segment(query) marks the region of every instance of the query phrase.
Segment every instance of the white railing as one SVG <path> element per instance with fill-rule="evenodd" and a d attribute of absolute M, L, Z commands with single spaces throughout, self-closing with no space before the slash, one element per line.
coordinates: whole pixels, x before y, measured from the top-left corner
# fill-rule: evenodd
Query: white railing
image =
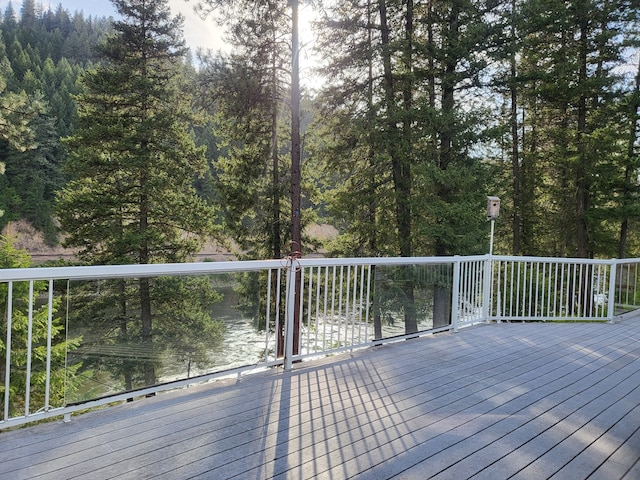
<path fill-rule="evenodd" d="M 498 321 L 507 320 L 537 321 L 556 320 L 569 320 L 592 321 L 612 319 L 614 302 L 609 302 L 608 298 L 613 298 L 616 274 L 615 261 L 607 260 L 561 259 L 545 259 L 529 257 L 493 257 L 491 308 L 490 319 Z"/>
<path fill-rule="evenodd" d="M 338 352 L 420 333 L 446 330 L 458 327 L 458 323 L 471 323 L 474 317 L 479 322 L 479 316 L 472 317 L 469 312 L 451 308 L 454 289 L 454 273 L 461 263 L 460 257 L 415 257 L 403 258 L 302 259 L 294 261 L 293 266 L 301 281 L 301 301 L 297 306 L 300 323 L 300 348 L 298 353 L 286 357 L 292 360 Z M 290 289 L 288 298 L 295 298 L 295 283 L 288 282 Z"/>
<path fill-rule="evenodd" d="M 4 312 L 0 342 L 0 368 L 1 428 L 60 415 L 67 417 L 75 411 L 256 369 L 281 365 L 289 369 L 295 361 L 434 332 L 453 330 L 485 321 L 605 321 L 638 306 L 638 260 L 593 260 L 490 256 L 462 257 L 306 259 L 152 265 L 41 268 L 0 270 L 0 307 Z M 132 300 L 142 278 L 152 286 L 154 329 L 153 340 L 140 341 L 140 332 L 136 330 L 140 314 Z M 199 300 L 192 286 L 203 283 L 225 294 L 225 300 L 213 305 L 207 315 L 191 317 L 178 312 Z M 173 288 L 189 298 L 182 304 L 166 310 L 161 293 Z"/>
<path fill-rule="evenodd" d="M 614 276 L 611 283 L 613 284 L 609 293 L 609 297 L 614 299 L 614 304 L 619 308 L 623 310 L 634 310 L 640 306 L 640 291 L 639 287 L 640 271 L 639 269 L 640 259 L 627 259 L 623 260 L 619 260 L 615 262 L 616 268 Z"/>

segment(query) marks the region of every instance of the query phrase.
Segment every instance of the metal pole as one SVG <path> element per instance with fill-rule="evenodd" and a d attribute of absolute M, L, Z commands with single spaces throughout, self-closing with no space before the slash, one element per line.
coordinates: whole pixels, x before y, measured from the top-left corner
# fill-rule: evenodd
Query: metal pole
<path fill-rule="evenodd" d="M 493 251 L 494 231 L 495 221 L 493 218 L 491 221 L 490 246 L 489 251 L 489 253 L 490 257 L 492 255 Z"/>
<path fill-rule="evenodd" d="M 607 319 L 611 322 L 613 321 L 615 313 L 615 293 L 617 270 L 618 264 L 618 260 L 611 260 L 609 266 L 609 280 L 607 304 Z"/>
<path fill-rule="evenodd" d="M 295 337 L 298 333 L 295 328 L 295 322 L 296 318 L 299 314 L 296 305 L 296 294 L 297 278 L 300 267 L 297 259 L 290 259 L 287 264 L 286 287 L 286 306 L 284 332 L 284 368 L 287 372 L 292 369 L 293 355 L 299 353 L 294 351 L 294 347 Z"/>
<path fill-rule="evenodd" d="M 494 233 L 495 219 L 491 218 L 491 228 L 490 239 L 489 254 L 485 263 L 483 293 L 483 313 L 484 321 L 489 322 L 492 311 L 491 305 L 493 281 L 493 258 L 492 260 Z"/>
<path fill-rule="evenodd" d="M 452 301 L 451 316 L 451 322 L 454 332 L 458 332 L 459 328 L 459 318 L 460 314 L 459 310 L 460 304 L 459 300 L 460 284 L 460 277 L 461 264 L 459 256 L 455 256 L 454 260 L 453 281 Z"/>

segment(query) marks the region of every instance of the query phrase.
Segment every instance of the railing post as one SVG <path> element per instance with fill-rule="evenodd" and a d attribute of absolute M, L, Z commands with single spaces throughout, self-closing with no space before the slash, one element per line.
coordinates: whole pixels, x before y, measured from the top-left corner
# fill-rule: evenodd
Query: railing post
<path fill-rule="evenodd" d="M 46 368 L 45 391 L 45 399 L 44 408 L 47 412 L 50 408 L 50 399 L 51 377 L 51 367 L 52 345 L 53 312 L 53 290 L 54 284 L 52 279 L 49 280 L 48 301 L 47 332 Z"/>
<path fill-rule="evenodd" d="M 11 355 L 12 337 L 13 305 L 13 281 L 8 281 L 7 306 L 7 326 L 5 348 L 6 357 L 5 372 L 4 408 L 3 416 L 2 420 L 6 422 L 9 420 L 10 387 L 11 371 Z"/>
<path fill-rule="evenodd" d="M 488 323 L 490 322 L 490 312 L 492 273 L 492 256 L 490 253 L 486 258 L 484 266 L 483 291 L 483 303 L 482 308 L 483 316 L 483 320 Z"/>
<path fill-rule="evenodd" d="M 296 302 L 296 276 L 297 270 L 300 266 L 298 260 L 294 258 L 290 258 L 287 263 L 286 288 L 286 302 L 284 343 L 284 369 L 288 371 L 292 369 L 293 357 L 294 329 Z"/>
<path fill-rule="evenodd" d="M 615 290 L 617 271 L 618 260 L 612 259 L 610 262 L 609 290 L 608 294 L 607 303 L 607 309 L 608 307 L 607 316 L 608 320 L 611 321 L 613 320 L 615 313 Z"/>
<path fill-rule="evenodd" d="M 457 332 L 459 328 L 459 303 L 460 281 L 460 276 L 461 264 L 459 255 L 454 257 L 453 272 L 452 299 L 451 318 L 451 324 L 454 332 Z"/>

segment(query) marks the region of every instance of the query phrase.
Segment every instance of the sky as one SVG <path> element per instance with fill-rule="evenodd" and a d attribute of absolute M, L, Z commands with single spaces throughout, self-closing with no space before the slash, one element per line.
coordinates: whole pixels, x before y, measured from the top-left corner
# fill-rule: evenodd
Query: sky
<path fill-rule="evenodd" d="M 170 9 L 174 15 L 180 13 L 185 17 L 184 38 L 194 54 L 198 47 L 218 50 L 225 47 L 222 41 L 222 32 L 212 19 L 202 19 L 194 12 L 195 0 L 188 1 L 182 0 L 169 0 Z M 114 16 L 117 10 L 109 0 L 36 0 L 36 4 L 42 4 L 46 10 L 50 6 L 53 11 L 60 4 L 72 13 L 76 11 L 83 11 L 85 16 Z M 23 0 L 12 0 L 14 10 L 19 13 Z M 10 0 L 0 0 L 0 8 L 4 9 Z"/>

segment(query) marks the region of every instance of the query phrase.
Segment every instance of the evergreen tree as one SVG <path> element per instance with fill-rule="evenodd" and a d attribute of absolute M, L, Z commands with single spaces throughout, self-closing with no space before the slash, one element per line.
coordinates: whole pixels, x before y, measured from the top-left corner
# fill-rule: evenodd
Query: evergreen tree
<path fill-rule="evenodd" d="M 292 184 L 291 162 L 287 160 L 292 150 L 290 131 L 291 125 L 291 57 L 290 42 L 291 22 L 288 2 L 274 1 L 259 2 L 247 1 L 212 0 L 203 2 L 216 11 L 216 17 L 227 32 L 226 41 L 234 46 L 233 53 L 205 57 L 201 75 L 211 112 L 216 117 L 216 135 L 220 138 L 219 157 L 214 163 L 216 186 L 222 202 L 225 206 L 225 228 L 241 247 L 245 258 L 279 258 L 300 248 L 291 244 L 292 221 L 290 188 Z M 307 224 L 312 218 L 305 218 L 306 210 L 302 216 Z"/>
<path fill-rule="evenodd" d="M 43 232 L 48 243 L 57 243 L 57 237 L 52 210 L 54 194 L 65 181 L 60 166 L 65 155 L 58 138 L 71 135 L 76 123 L 76 107 L 72 96 L 80 92 L 77 79 L 92 55 L 85 53 L 110 29 L 104 20 L 86 22 L 81 14 L 76 15 L 63 36 L 61 28 L 69 19 L 68 12 L 59 7 L 55 13 L 50 10 L 43 12 L 30 0 L 23 2 L 18 19 L 9 6 L 0 28 L 9 48 L 1 47 L 0 58 L 2 62 L 4 99 L 11 99 L 11 108 L 6 108 L 0 116 L 12 116 L 0 132 L 4 139 L 0 143 L 0 161 L 6 162 L 7 174 L 0 181 L 0 208 L 7 212 L 0 220 L 0 227 L 13 220 L 26 219 Z M 62 52 L 70 42 L 72 34 L 79 31 L 83 37 L 82 48 L 69 49 L 69 58 L 61 58 Z M 19 148 L 13 143 L 11 139 L 19 139 Z"/>
<path fill-rule="evenodd" d="M 631 226 L 638 223 L 640 216 L 640 203 L 637 199 L 640 195 L 640 186 L 634 175 L 640 167 L 640 155 L 637 150 L 637 143 L 640 114 L 640 56 L 639 58 L 633 88 L 622 103 L 623 108 L 626 112 L 625 118 L 628 125 L 627 129 L 626 151 L 622 157 L 623 176 L 616 189 L 619 194 L 618 211 L 618 218 L 620 218 L 620 232 L 617 258 L 626 258 L 628 254 L 631 234 Z"/>
<path fill-rule="evenodd" d="M 304 224 L 313 221 L 302 203 L 300 90 L 299 79 L 298 14 L 298 0 L 291 2 L 272 0 L 257 2 L 250 0 L 203 0 L 199 6 L 216 12 L 229 33 L 227 40 L 234 46 L 234 54 L 211 65 L 213 92 L 224 92 L 218 99 L 220 134 L 227 143 L 220 159 L 215 165 L 218 189 L 221 198 L 228 208 L 225 213 L 229 232 L 245 250 L 247 257 L 265 257 L 280 258 L 285 254 L 300 255 L 302 251 L 302 232 Z M 299 319 L 296 312 L 294 322 L 294 330 L 298 331 Z M 298 352 L 298 335 L 294 335 L 294 351 Z M 296 294 L 299 298 L 300 277 L 298 273 Z M 285 153 L 289 155 L 290 162 L 281 161 Z M 282 345 L 282 332 L 279 333 L 279 345 Z"/>
<path fill-rule="evenodd" d="M 617 249 L 616 228 L 611 228 L 612 212 L 609 207 L 617 203 L 616 187 L 624 175 L 624 166 L 620 165 L 627 128 L 617 112 L 621 93 L 621 78 L 616 71 L 623 61 L 624 38 L 633 32 L 632 26 L 638 12 L 637 6 L 624 0 L 590 2 L 577 0 L 570 2 L 525 2 L 519 6 L 522 19 L 522 42 L 520 48 L 519 74 L 524 122 L 521 126 L 523 146 L 523 162 L 529 166 L 527 178 L 541 179 L 535 201 L 528 210 L 546 213 L 538 223 L 541 227 L 530 231 L 528 237 L 538 244 L 529 246 L 527 253 L 551 252 L 555 255 L 589 257 L 599 254 L 614 255 Z"/>
<path fill-rule="evenodd" d="M 478 137 L 473 131 L 482 131 L 481 116 L 469 111 L 461 97 L 470 85 L 476 85 L 485 65 L 479 39 L 488 36 L 485 5 L 481 2 L 441 2 L 425 5 L 412 2 L 352 1 L 335 5 L 325 14 L 322 53 L 329 61 L 326 70 L 330 85 L 324 95 L 325 108 L 336 128 L 327 128 L 328 140 L 320 144 L 332 148 L 321 155 L 340 159 L 330 161 L 328 181 L 333 182 L 338 171 L 347 179 L 345 193 L 340 187 L 331 200 L 333 212 L 347 212 L 341 219 L 352 221 L 344 227 L 353 237 L 366 221 L 365 234 L 376 238 L 370 249 L 396 255 L 478 253 L 484 234 L 480 209 L 486 195 L 483 187 L 485 180 L 482 164 L 468 153 Z M 416 330 L 413 279 L 403 278 L 405 327 L 408 332 Z M 436 293 L 435 305 L 447 304 L 447 299 Z M 434 306 L 445 318 L 447 309 Z M 361 218 L 355 221 L 353 212 L 361 212 Z M 335 148 L 342 148 L 341 154 L 334 155 Z M 335 41 L 347 37 L 347 42 Z"/>
<path fill-rule="evenodd" d="M 182 37 L 182 17 L 171 17 L 166 0 L 114 0 L 115 4 L 123 20 L 114 23 L 115 33 L 99 48 L 104 60 L 101 65 L 83 77 L 87 92 L 79 96 L 79 130 L 66 141 L 71 151 L 67 169 L 75 178 L 60 192 L 57 210 L 63 230 L 67 232 L 66 245 L 80 248 L 79 257 L 90 264 L 141 264 L 184 261 L 199 250 L 206 236 L 214 234 L 215 211 L 196 195 L 193 185 L 195 178 L 206 171 L 204 148 L 197 148 L 189 131 L 195 116 L 183 80 L 185 47 Z M 131 299 L 118 293 L 120 313 L 115 318 L 129 318 L 129 311 L 135 312 L 139 322 L 137 329 L 144 349 L 154 349 L 153 307 L 164 281 L 142 278 L 137 281 L 135 306 L 130 306 Z M 155 361 L 149 358 L 144 365 L 144 381 L 147 386 L 156 382 Z M 125 337 L 131 330 L 130 326 L 120 324 L 121 333 Z M 164 305 L 172 305 L 174 297 L 163 299 Z M 128 288 L 116 286 L 116 291 L 125 292 Z M 209 295 L 205 284 L 200 295 Z M 166 329 L 161 325 L 156 325 L 157 333 Z M 156 347 L 162 343 L 156 338 Z"/>
<path fill-rule="evenodd" d="M 39 101 L 30 99 L 25 91 L 13 92 L 7 89 L 7 85 L 14 77 L 14 72 L 5 54 L 4 44 L 0 35 L 0 138 L 6 142 L 10 148 L 23 151 L 34 146 L 34 136 L 29 124 L 41 110 L 43 104 Z"/>

